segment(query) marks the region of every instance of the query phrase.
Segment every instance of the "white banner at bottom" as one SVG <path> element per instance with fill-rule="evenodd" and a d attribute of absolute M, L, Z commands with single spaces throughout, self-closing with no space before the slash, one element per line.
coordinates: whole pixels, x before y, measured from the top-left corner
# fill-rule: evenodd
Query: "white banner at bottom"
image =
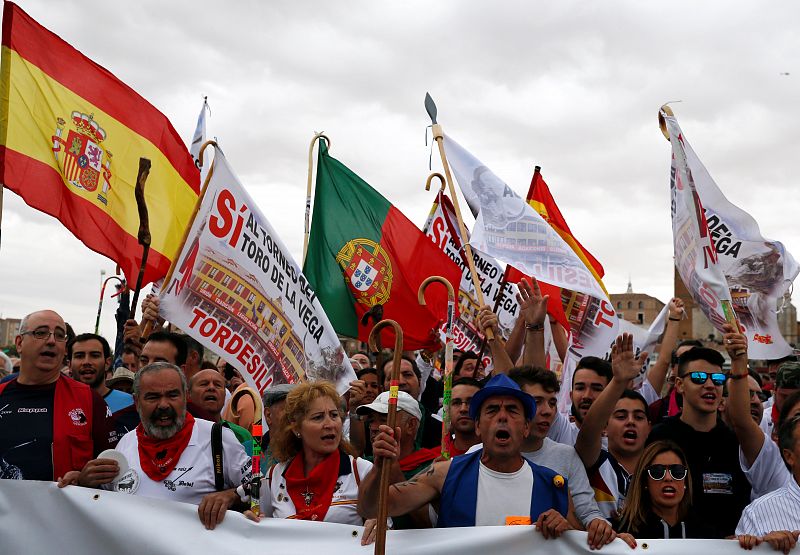
<path fill-rule="evenodd" d="M 265 519 L 259 523 L 248 521 L 241 514 L 229 512 L 221 525 L 212 531 L 205 530 L 199 521 L 196 506 L 112 492 L 75 487 L 59 489 L 51 482 L 0 480 L 0 553 L 48 553 L 92 555 L 159 553 L 299 553 L 332 555 L 374 552 L 374 546 L 360 546 L 361 527 L 293 520 Z M 568 532 L 559 539 L 547 540 L 529 526 L 388 531 L 387 554 L 420 555 L 454 553 L 464 555 L 492 553 L 513 554 L 567 555 L 589 553 L 584 532 Z M 610 555 L 672 555 L 676 553 L 712 555 L 743 555 L 737 542 L 729 540 L 639 540 L 639 546 L 633 551 L 618 539 L 599 552 Z M 768 546 L 763 545 L 754 551 L 772 552 Z"/>

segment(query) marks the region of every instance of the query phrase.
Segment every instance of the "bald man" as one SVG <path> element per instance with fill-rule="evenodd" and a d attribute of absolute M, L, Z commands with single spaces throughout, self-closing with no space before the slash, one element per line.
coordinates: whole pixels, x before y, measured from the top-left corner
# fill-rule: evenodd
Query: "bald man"
<path fill-rule="evenodd" d="M 2 479 L 56 480 L 72 470 L 81 470 L 85 464 L 117 441 L 111 416 L 103 399 L 87 385 L 63 376 L 60 372 L 66 351 L 67 328 L 63 318 L 53 310 L 43 310 L 24 316 L 14 343 L 20 356 L 20 369 L 18 377 L 0 385 L 0 475 Z"/>

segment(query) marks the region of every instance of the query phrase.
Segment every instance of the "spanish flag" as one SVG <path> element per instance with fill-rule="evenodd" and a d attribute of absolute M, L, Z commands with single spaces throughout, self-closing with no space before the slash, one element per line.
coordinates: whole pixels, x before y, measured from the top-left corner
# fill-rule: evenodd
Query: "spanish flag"
<path fill-rule="evenodd" d="M 573 235 L 552 196 L 548 186 L 541 176 L 540 167 L 536 165 L 527 197 L 527 201 L 572 249 L 593 275 L 602 289 L 606 292 L 602 279 L 604 272 L 602 265 L 583 247 Z"/>
<path fill-rule="evenodd" d="M 139 221 L 134 191 L 140 157 L 148 158 L 152 164 L 145 192 L 148 208 L 152 241 L 143 283 L 155 281 L 166 274 L 190 219 L 199 191 L 199 173 L 186 147 L 166 117 L 128 86 L 39 24 L 15 4 L 4 2 L 0 78 L 0 182 L 23 198 L 28 205 L 55 217 L 89 248 L 119 263 L 129 283 L 134 283 L 142 257 L 142 248 L 137 241 Z"/>

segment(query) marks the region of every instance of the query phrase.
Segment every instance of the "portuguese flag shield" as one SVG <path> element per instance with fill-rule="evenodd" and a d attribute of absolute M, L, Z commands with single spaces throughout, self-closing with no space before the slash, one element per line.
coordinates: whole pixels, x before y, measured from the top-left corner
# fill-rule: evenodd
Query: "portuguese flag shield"
<path fill-rule="evenodd" d="M 378 312 L 378 319 L 395 319 L 404 331 L 404 350 L 435 349 L 439 347 L 438 329 L 444 321 L 447 301 L 445 287 L 433 283 L 426 292 L 427 306 L 418 305 L 417 294 L 420 284 L 431 275 L 441 275 L 457 286 L 460 281 L 461 270 L 409 220 L 373 188 L 339 161 L 329 155 L 325 144 L 321 141 L 319 150 L 314 208 L 308 250 L 303 272 L 314 289 L 337 333 L 366 341 L 375 321 L 361 321 L 367 311 Z M 390 330 L 382 339 L 384 345 L 391 345 L 394 339 Z"/>

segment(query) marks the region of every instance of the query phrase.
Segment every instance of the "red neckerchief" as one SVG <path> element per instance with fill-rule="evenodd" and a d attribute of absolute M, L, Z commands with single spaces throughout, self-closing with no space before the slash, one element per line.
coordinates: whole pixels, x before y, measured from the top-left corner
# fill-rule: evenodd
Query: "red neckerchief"
<path fill-rule="evenodd" d="M 338 450 L 329 455 L 313 468 L 307 477 L 304 474 L 304 457 L 302 449 L 289 464 L 284 474 L 287 491 L 295 506 L 296 514 L 295 518 L 304 520 L 323 521 L 330 506 L 339 474 L 340 454 Z"/>
<path fill-rule="evenodd" d="M 184 426 L 173 437 L 163 440 L 152 438 L 145 434 L 141 423 L 137 426 L 136 431 L 138 442 L 138 450 L 141 468 L 152 481 L 162 481 L 172 472 L 190 440 L 195 419 L 191 414 L 187 412 Z"/>
<path fill-rule="evenodd" d="M 777 428 L 778 421 L 779 419 L 780 413 L 775 403 L 774 405 L 774 402 L 771 410 L 772 418 L 772 422 L 775 428 L 776 430 Z"/>
<path fill-rule="evenodd" d="M 399 460 L 401 471 L 405 472 L 416 469 L 419 466 L 424 463 L 432 461 L 441 456 L 441 448 L 439 447 L 433 449 L 424 448 L 414 452 Z"/>
<path fill-rule="evenodd" d="M 455 444 L 455 438 L 449 434 L 445 439 L 450 457 L 462 455 L 468 451 L 465 449 L 463 450 L 458 448 Z"/>

